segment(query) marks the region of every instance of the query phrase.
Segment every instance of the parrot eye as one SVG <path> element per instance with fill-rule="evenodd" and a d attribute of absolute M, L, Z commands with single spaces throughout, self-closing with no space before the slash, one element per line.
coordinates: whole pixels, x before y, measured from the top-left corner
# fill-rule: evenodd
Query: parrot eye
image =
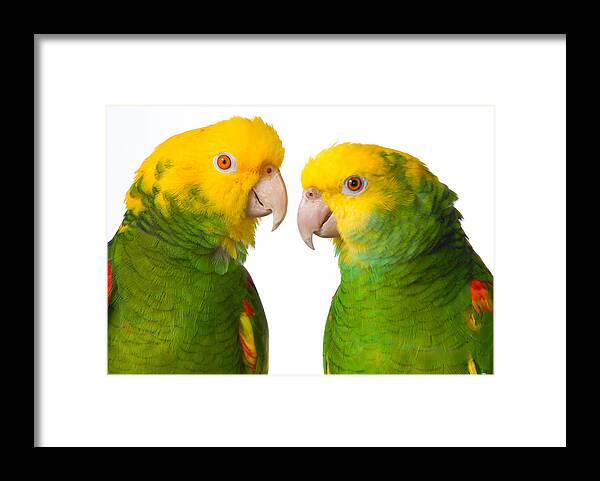
<path fill-rule="evenodd" d="M 343 185 L 342 192 L 347 195 L 353 196 L 357 195 L 363 191 L 366 186 L 367 182 L 363 177 L 357 176 L 350 176 L 345 180 Z"/>
<path fill-rule="evenodd" d="M 234 156 L 226 152 L 221 152 L 213 158 L 213 164 L 217 170 L 226 173 L 231 173 L 236 171 L 236 162 Z"/>

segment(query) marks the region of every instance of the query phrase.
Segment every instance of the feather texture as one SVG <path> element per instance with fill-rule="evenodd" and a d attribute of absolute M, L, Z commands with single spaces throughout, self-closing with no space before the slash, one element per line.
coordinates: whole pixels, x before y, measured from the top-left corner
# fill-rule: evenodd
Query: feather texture
<path fill-rule="evenodd" d="M 261 120 L 235 117 L 205 128 L 182 133 L 165 141 L 143 162 L 126 197 L 127 209 L 121 227 L 108 245 L 108 372 L 113 373 L 266 373 L 268 369 L 268 330 L 266 318 L 255 286 L 243 265 L 249 245 L 253 245 L 256 220 L 245 215 L 245 208 L 250 190 L 257 181 L 263 164 L 280 166 L 283 156 L 281 142 L 273 129 Z M 237 159 L 237 170 L 232 173 L 219 172 L 213 164 L 213 157 L 223 151 L 231 152 Z"/>
<path fill-rule="evenodd" d="M 335 216 L 340 236 L 334 240 L 339 258 L 341 282 L 333 298 L 325 328 L 323 356 L 324 373 L 454 373 L 493 373 L 493 348 L 492 275 L 472 248 L 461 226 L 461 215 L 454 206 L 457 196 L 417 159 L 405 153 L 372 145 L 340 144 L 309 160 L 303 172 L 303 186 L 317 188 Z M 346 196 L 340 188 L 345 179 L 356 174 L 369 181 L 361 195 Z"/>

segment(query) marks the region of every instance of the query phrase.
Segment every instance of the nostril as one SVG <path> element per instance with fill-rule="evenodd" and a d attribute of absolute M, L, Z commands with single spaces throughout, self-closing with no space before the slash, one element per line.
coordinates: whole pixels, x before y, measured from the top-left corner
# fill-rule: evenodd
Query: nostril
<path fill-rule="evenodd" d="M 305 195 L 307 200 L 315 200 L 320 198 L 320 194 L 319 191 L 313 188 L 309 188 L 311 189 L 307 189 Z"/>

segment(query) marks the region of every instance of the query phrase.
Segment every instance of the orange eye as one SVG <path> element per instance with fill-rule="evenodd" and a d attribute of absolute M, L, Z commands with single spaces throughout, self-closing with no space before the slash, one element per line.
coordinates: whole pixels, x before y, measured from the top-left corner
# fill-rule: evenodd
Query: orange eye
<path fill-rule="evenodd" d="M 226 152 L 222 152 L 218 154 L 213 158 L 213 163 L 216 169 L 223 173 L 231 173 L 236 171 L 236 160 L 234 156 Z"/>
<path fill-rule="evenodd" d="M 354 196 L 360 194 L 364 189 L 366 185 L 366 179 L 360 176 L 355 175 L 349 177 L 345 180 L 343 185 L 342 192 L 347 195 Z"/>
<path fill-rule="evenodd" d="M 228 155 L 224 154 L 218 156 L 217 161 L 218 166 L 222 169 L 226 170 L 230 168 L 232 163 L 231 159 Z"/>
<path fill-rule="evenodd" d="M 360 177 L 354 176 L 355 177 L 350 177 L 346 182 L 346 184 L 349 190 L 353 192 L 360 190 L 363 184 L 362 180 Z"/>

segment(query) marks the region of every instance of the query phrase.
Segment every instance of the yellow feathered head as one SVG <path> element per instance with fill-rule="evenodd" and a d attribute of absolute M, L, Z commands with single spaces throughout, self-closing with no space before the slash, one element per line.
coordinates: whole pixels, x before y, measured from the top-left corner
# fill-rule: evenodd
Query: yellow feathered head
<path fill-rule="evenodd" d="M 376 145 L 348 143 L 331 146 L 308 161 L 302 172 L 302 183 L 304 190 L 298 214 L 298 224 L 303 240 L 313 249 L 312 235 L 333 238 L 342 255 L 347 258 L 366 251 L 377 241 L 378 247 L 383 249 L 395 224 L 414 221 L 436 202 L 438 185 L 445 188 L 421 161 L 406 153 Z"/>
<path fill-rule="evenodd" d="M 287 206 L 286 189 L 279 171 L 284 155 L 282 143 L 275 129 L 257 117 L 251 118 L 234 117 L 205 127 L 178 134 L 161 143 L 139 168 L 133 185 L 126 195 L 126 206 L 135 216 L 149 208 L 149 202 L 165 217 L 170 217 L 174 206 L 182 213 L 218 215 L 225 223 L 228 237 L 235 242 L 252 245 L 257 218 L 273 213 L 275 228 L 282 222 Z"/>

